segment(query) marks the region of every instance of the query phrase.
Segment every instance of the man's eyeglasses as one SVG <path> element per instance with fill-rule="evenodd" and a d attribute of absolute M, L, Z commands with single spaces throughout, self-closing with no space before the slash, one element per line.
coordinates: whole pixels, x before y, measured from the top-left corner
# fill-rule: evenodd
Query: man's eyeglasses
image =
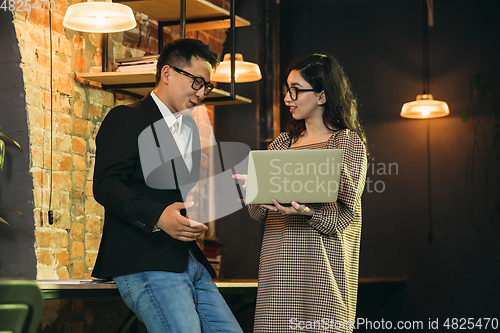
<path fill-rule="evenodd" d="M 283 93 L 285 97 L 288 93 L 290 96 L 291 100 L 295 101 L 298 97 L 298 93 L 301 92 L 314 91 L 314 89 L 300 89 L 296 87 L 288 87 L 285 85 L 283 85 Z"/>
<path fill-rule="evenodd" d="M 212 83 L 208 82 L 205 81 L 204 78 L 196 76 L 183 70 L 173 66 L 168 65 L 170 67 L 180 74 L 188 77 L 192 79 L 193 79 L 192 88 L 193 89 L 197 91 L 203 87 L 205 87 L 205 91 L 204 94 L 205 96 L 209 95 L 212 90 L 213 90 L 214 86 Z"/>

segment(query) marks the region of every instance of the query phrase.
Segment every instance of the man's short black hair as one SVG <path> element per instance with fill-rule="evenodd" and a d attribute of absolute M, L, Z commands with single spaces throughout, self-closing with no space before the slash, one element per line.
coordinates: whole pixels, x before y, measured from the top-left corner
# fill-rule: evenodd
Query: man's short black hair
<path fill-rule="evenodd" d="M 162 68 L 166 65 L 174 66 L 180 68 L 190 66 L 192 57 L 196 57 L 202 60 L 209 62 L 213 69 L 219 64 L 219 55 L 213 52 L 211 46 L 205 44 L 199 40 L 193 39 L 182 38 L 169 43 L 162 51 L 157 62 L 157 70 L 155 80 L 155 86 L 160 82 L 161 72 Z"/>

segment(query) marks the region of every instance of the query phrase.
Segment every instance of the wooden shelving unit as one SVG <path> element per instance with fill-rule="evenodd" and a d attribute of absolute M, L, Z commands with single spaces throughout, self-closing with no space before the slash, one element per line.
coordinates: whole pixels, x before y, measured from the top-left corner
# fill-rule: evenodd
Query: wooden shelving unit
<path fill-rule="evenodd" d="M 85 73 L 77 74 L 76 76 L 79 81 L 85 84 L 91 81 L 100 85 L 104 90 L 122 93 L 141 97 L 147 94 L 153 90 L 155 81 L 155 71 L 137 71 L 135 72 L 112 72 L 90 73 Z M 230 96 L 229 92 L 215 88 L 212 91 L 203 102 L 203 104 L 212 105 L 225 105 L 251 103 L 251 99 L 240 96 L 237 95 L 235 100 L 231 101 L 217 101 L 218 98 L 224 98 Z"/>
<path fill-rule="evenodd" d="M 112 72 L 90 73 L 81 73 L 76 75 L 77 79 L 85 84 L 91 81 L 98 84 L 105 90 L 122 93 L 134 96 L 141 97 L 150 92 L 154 87 L 155 79 L 155 75 L 154 71 L 138 71 L 134 72 Z M 231 28 L 230 12 L 205 0 L 185 0 L 185 27 L 186 31 L 192 31 Z M 181 1 L 177 0 L 131 0 L 127 1 L 114 1 L 129 6 L 134 10 L 145 14 L 159 22 L 159 27 L 170 26 L 179 26 L 180 21 Z M 203 103 L 209 105 L 226 105 L 252 103 L 251 99 L 236 95 L 232 99 L 230 92 L 215 88 L 205 99 Z M 235 27 L 248 26 L 250 22 L 238 16 L 234 16 Z"/>
<path fill-rule="evenodd" d="M 229 11 L 224 9 L 204 0 L 186 0 L 186 31 L 192 31 L 218 29 L 226 29 L 230 27 Z M 131 1 L 113 1 L 129 6 L 134 10 L 143 13 L 156 20 L 163 22 L 163 26 L 179 26 L 180 1 L 154 0 L 133 0 Z M 250 22 L 236 15 L 235 27 L 249 26 Z"/>

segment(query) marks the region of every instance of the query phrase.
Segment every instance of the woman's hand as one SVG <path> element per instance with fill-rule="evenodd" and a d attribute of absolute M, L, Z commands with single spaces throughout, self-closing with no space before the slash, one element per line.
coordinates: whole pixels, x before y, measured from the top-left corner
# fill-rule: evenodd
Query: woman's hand
<path fill-rule="evenodd" d="M 244 185 L 243 183 L 242 188 L 246 190 L 247 184 L 247 175 L 245 174 L 233 174 L 232 177 L 234 179 L 240 180 L 244 180 Z"/>
<path fill-rule="evenodd" d="M 266 205 L 264 204 L 260 205 L 260 206 L 268 209 L 275 212 L 279 212 L 283 215 L 295 214 L 308 216 L 312 216 L 314 213 L 314 209 L 307 205 L 303 204 L 299 204 L 298 202 L 294 201 L 291 202 L 291 206 L 289 207 L 282 206 L 277 200 L 273 199 L 272 200 L 274 205 Z"/>

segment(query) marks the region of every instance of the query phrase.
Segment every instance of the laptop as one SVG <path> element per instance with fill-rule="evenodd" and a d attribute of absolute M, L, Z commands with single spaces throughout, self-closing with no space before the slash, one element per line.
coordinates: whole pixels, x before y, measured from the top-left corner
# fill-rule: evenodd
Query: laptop
<path fill-rule="evenodd" d="M 310 203 L 333 202 L 337 200 L 343 153 L 341 149 L 321 149 L 317 150 L 262 150 L 250 152 L 248 162 L 247 184 L 245 204 L 272 204 L 273 198 L 282 204 L 290 204 L 292 200 L 301 203 Z"/>

